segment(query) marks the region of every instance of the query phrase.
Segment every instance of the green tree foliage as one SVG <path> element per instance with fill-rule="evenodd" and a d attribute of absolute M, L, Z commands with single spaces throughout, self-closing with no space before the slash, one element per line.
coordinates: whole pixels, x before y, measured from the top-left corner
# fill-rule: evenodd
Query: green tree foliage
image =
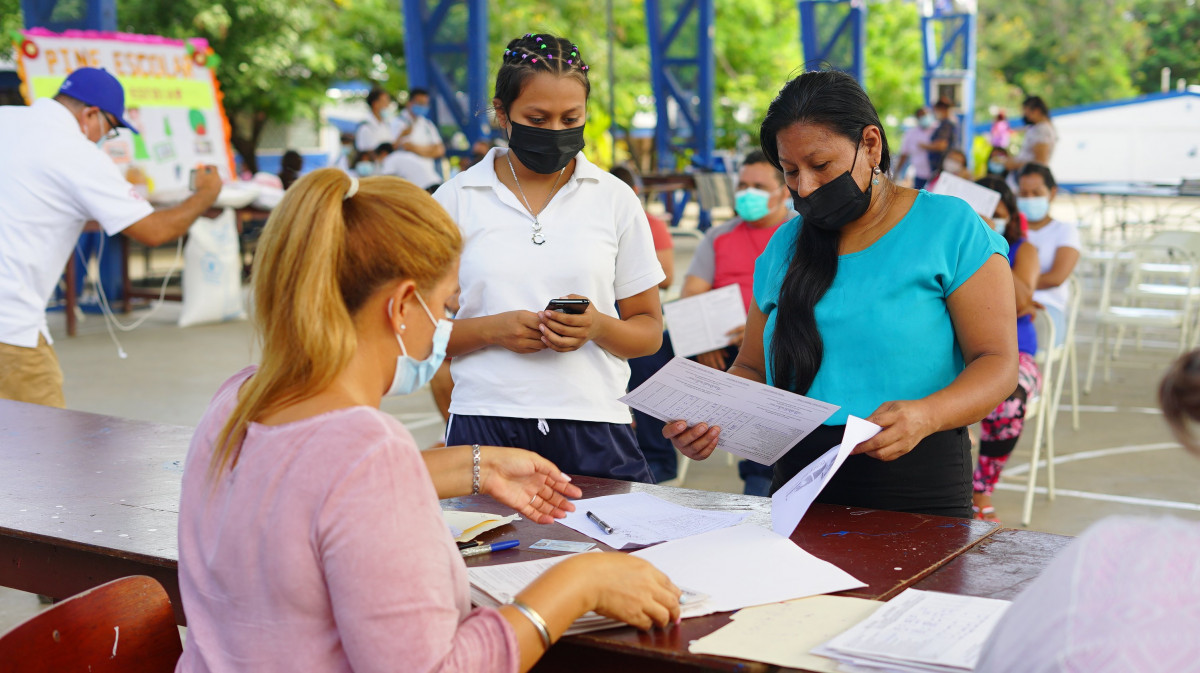
<path fill-rule="evenodd" d="M 1023 95 L 1040 95 L 1053 107 L 1124 98 L 1137 94 L 1132 77 L 1139 59 L 1146 53 L 1146 26 L 1132 19 L 1136 0 L 1010 0 L 1006 2 L 980 2 L 979 28 L 977 112 L 986 112 L 987 105 L 998 105 L 1015 112 Z"/>
<path fill-rule="evenodd" d="M 267 120 L 286 123 L 302 115 L 315 115 L 331 82 L 343 78 L 393 78 L 391 88 L 397 88 L 403 55 L 402 25 L 396 3 L 390 0 L 346 0 L 339 2 L 316 0 L 139 0 L 120 3 L 119 21 L 125 31 L 162 35 L 175 38 L 204 37 L 220 57 L 217 72 L 232 130 L 232 144 L 249 170 L 256 170 L 255 149 Z"/>
<path fill-rule="evenodd" d="M 1146 27 L 1148 47 L 1136 66 L 1134 74 L 1134 84 L 1143 93 L 1158 91 L 1161 85 L 1161 71 L 1165 66 L 1171 69 L 1171 87 L 1175 87 L 1175 81 L 1181 77 L 1191 84 L 1200 84 L 1200 3 L 1195 0 L 1139 0 L 1135 5 L 1132 19 Z"/>

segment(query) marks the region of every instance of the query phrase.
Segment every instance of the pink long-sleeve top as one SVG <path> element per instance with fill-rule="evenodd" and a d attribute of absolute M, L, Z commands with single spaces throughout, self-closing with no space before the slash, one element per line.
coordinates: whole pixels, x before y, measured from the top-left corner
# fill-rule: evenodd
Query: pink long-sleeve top
<path fill-rule="evenodd" d="M 255 371 L 248 367 L 220 387 L 196 430 L 185 464 L 179 522 L 179 582 L 188 622 L 187 642 L 176 672 L 223 671 L 516 671 L 518 655 L 514 632 L 495 609 L 470 609 L 467 571 L 440 513 L 436 491 L 412 436 L 398 421 L 374 408 L 356 406 L 281 425 L 250 424 L 236 468 L 211 481 L 207 471 L 217 436 L 232 411 L 239 386 Z"/>

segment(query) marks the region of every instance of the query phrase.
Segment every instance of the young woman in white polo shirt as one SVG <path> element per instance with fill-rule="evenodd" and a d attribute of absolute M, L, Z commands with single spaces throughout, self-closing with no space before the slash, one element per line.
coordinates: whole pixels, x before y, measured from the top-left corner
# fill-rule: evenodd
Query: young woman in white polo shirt
<path fill-rule="evenodd" d="M 530 448 L 556 463 L 564 472 L 637 481 L 651 481 L 648 465 L 637 447 L 628 408 L 619 402 L 630 375 L 626 359 L 655 353 L 661 344 L 662 321 L 657 286 L 664 277 L 640 203 L 630 188 L 583 156 L 589 69 L 573 42 L 549 34 L 529 34 L 509 42 L 496 81 L 494 104 L 497 125 L 508 133 L 510 149 L 494 149 L 480 162 L 443 185 L 434 195 L 461 228 L 465 243 L 460 270 L 460 308 L 448 349 L 455 383 L 447 442 Z M 578 315 L 546 310 L 550 300 L 570 297 L 591 300 L 585 312 Z"/>

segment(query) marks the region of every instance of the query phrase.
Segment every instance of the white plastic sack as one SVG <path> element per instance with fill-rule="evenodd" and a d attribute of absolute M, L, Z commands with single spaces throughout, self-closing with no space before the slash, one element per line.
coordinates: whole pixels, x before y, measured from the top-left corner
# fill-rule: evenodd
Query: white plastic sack
<path fill-rule="evenodd" d="M 182 279 L 182 311 L 178 323 L 180 327 L 246 318 L 242 297 L 242 264 L 234 210 L 227 208 L 215 219 L 200 217 L 190 228 L 184 251 L 184 269 Z"/>

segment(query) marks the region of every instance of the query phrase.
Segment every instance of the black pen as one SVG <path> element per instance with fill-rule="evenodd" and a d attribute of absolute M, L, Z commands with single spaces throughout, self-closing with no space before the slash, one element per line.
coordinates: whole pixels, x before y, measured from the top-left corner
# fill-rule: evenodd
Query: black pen
<path fill-rule="evenodd" d="M 590 511 L 586 511 L 586 516 L 592 521 L 606 534 L 611 534 L 615 531 L 612 527 L 603 521 L 593 513 Z"/>

